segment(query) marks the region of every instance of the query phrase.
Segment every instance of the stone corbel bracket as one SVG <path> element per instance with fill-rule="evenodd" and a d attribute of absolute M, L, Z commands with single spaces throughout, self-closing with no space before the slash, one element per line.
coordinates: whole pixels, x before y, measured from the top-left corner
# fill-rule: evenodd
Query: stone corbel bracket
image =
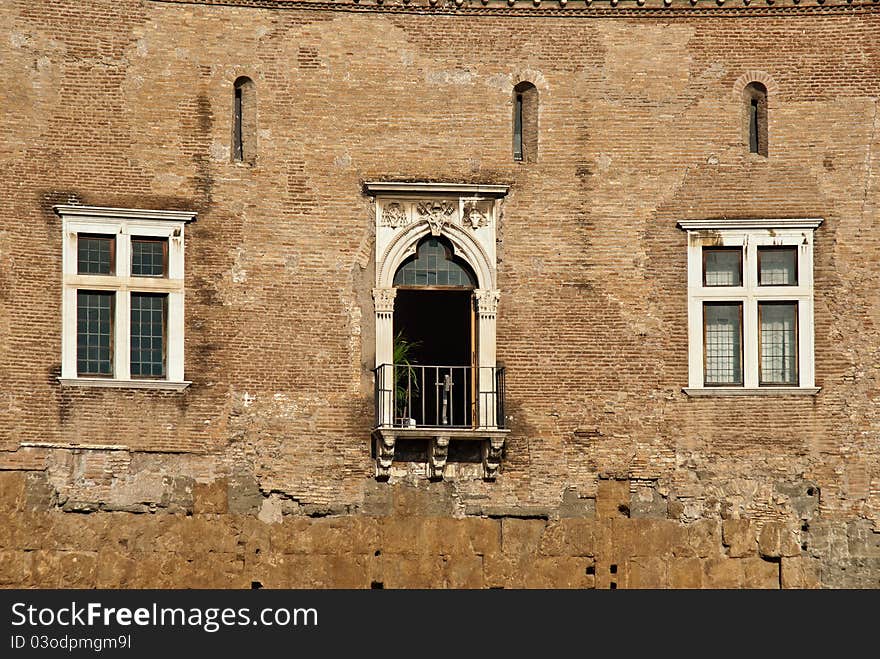
<path fill-rule="evenodd" d="M 394 457 L 396 437 L 393 433 L 382 433 L 374 434 L 374 439 L 376 466 L 376 479 L 382 481 L 387 481 L 390 476 L 390 472 Z"/>
<path fill-rule="evenodd" d="M 447 462 L 448 452 L 450 440 L 449 436 L 436 436 L 430 439 L 428 461 L 428 477 L 432 480 L 442 480 Z"/>
<path fill-rule="evenodd" d="M 373 439 L 375 451 L 376 479 L 380 481 L 389 481 L 398 439 L 428 439 L 427 475 L 430 480 L 439 481 L 445 478 L 450 443 L 452 439 L 463 441 L 480 441 L 484 481 L 494 482 L 499 474 L 507 434 L 507 430 L 488 430 L 451 428 L 442 430 L 426 428 L 377 428 L 373 430 Z"/>
<path fill-rule="evenodd" d="M 505 437 L 493 437 L 485 440 L 482 449 L 482 453 L 484 473 L 484 480 L 491 481 L 495 481 L 500 470 L 502 456 L 505 441 Z"/>

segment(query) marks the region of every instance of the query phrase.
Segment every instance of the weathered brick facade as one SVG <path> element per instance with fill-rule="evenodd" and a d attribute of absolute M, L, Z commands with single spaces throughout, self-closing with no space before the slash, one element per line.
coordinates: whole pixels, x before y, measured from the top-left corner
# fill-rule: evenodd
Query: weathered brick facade
<path fill-rule="evenodd" d="M 0 584 L 8 586 L 143 587 L 311 587 L 880 587 L 880 210 L 880 4 L 869 1 L 637 2 L 406 2 L 13 0 L 0 4 L 2 84 L 0 133 Z M 443 481 L 428 481 L 424 461 L 396 461 L 389 482 L 377 482 L 373 455 L 375 331 L 375 205 L 363 186 L 368 180 L 508 185 L 497 226 L 497 357 L 507 370 L 506 411 L 510 430 L 497 480 L 484 481 L 476 464 L 451 460 Z M 677 221 L 717 218 L 823 218 L 814 236 L 816 396 L 688 397 L 687 235 Z M 61 376 L 62 232 L 56 204 L 195 211 L 186 231 L 185 377 L 192 384 L 183 391 L 63 386 Z M 510 153 L 513 87 L 524 80 L 538 89 L 538 157 L 516 162 Z M 233 82 L 242 75 L 253 80 L 257 107 L 256 154 L 253 164 L 232 159 Z M 749 153 L 743 137 L 743 86 L 752 80 L 768 87 L 769 158 Z"/>

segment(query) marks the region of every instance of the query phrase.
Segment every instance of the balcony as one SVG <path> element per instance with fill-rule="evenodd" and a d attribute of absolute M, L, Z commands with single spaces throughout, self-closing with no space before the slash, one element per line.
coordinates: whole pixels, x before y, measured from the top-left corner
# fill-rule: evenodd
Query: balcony
<path fill-rule="evenodd" d="M 374 369 L 376 415 L 373 433 L 378 479 L 388 479 L 397 439 L 429 439 L 428 474 L 431 479 L 442 479 L 451 440 L 480 442 L 485 480 L 494 480 L 497 475 L 505 439 L 509 431 L 505 427 L 504 400 L 505 371 L 503 367 L 490 367 L 383 364 Z"/>

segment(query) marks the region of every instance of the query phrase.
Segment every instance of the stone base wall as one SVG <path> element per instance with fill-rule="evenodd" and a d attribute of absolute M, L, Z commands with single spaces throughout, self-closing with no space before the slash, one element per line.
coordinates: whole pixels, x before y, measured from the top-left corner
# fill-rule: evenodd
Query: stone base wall
<path fill-rule="evenodd" d="M 689 523 L 671 519 L 629 517 L 629 481 L 608 481 L 592 506 L 583 506 L 582 516 L 570 517 L 571 507 L 528 518 L 508 515 L 449 517 L 436 504 L 444 499 L 444 484 L 404 484 L 377 486 L 372 499 L 384 499 L 373 514 L 308 515 L 284 514 L 274 516 L 229 513 L 230 483 L 225 479 L 191 488 L 192 505 L 152 512 L 65 512 L 59 508 L 47 509 L 34 494 L 25 471 L 0 471 L 0 586 L 28 588 L 536 588 L 772 588 L 875 587 L 880 565 L 880 544 L 867 523 L 814 520 L 801 525 L 736 518 L 705 519 Z"/>

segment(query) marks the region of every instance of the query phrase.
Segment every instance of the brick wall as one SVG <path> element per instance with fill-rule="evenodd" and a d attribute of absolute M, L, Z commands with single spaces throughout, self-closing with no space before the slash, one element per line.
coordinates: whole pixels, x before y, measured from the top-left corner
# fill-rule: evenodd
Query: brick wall
<path fill-rule="evenodd" d="M 536 566 L 533 584 L 606 586 L 605 562 L 619 560 L 619 586 L 775 583 L 803 562 L 820 585 L 880 586 L 876 540 L 880 526 L 880 299 L 877 295 L 880 17 L 870 3 L 856 10 L 741 8 L 722 17 L 711 11 L 590 11 L 418 13 L 311 8 L 305 3 L 251 3 L 251 7 L 108 0 L 45 2 L 18 0 L 0 7 L 5 78 L 0 119 L 0 474 L 22 492 L 4 500 L 8 524 L 0 548 L 18 557 L 0 571 L 6 584 L 44 586 L 63 578 L 70 552 L 83 551 L 88 584 L 151 585 L 158 569 L 99 577 L 96 549 L 85 540 L 112 531 L 148 538 L 161 531 L 181 543 L 190 524 L 216 528 L 215 556 L 232 586 L 258 579 L 241 552 L 242 537 L 301 527 L 315 539 L 327 528 L 392 528 L 397 519 L 417 539 L 411 574 L 430 574 L 431 584 L 512 585 L 516 553 L 496 544 L 506 531 L 526 535 L 517 552 L 572 562 L 559 574 Z M 488 484 L 456 465 L 443 488 L 448 500 L 429 516 L 435 491 L 419 463 L 400 463 L 389 485 L 372 479 L 373 251 L 371 202 L 361 191 L 366 180 L 428 180 L 510 184 L 499 226 L 498 357 L 506 367 L 511 432 L 499 480 Z M 678 219 L 716 217 L 824 217 L 815 249 L 816 397 L 691 399 L 680 391 L 687 383 L 686 240 Z M 186 237 L 186 377 L 194 383 L 185 393 L 60 387 L 61 229 L 51 205 L 71 202 L 90 205 L 196 210 Z M 512 88 L 531 81 L 540 93 L 538 161 L 517 164 L 511 157 Z M 241 75 L 256 84 L 258 153 L 253 165 L 231 162 L 233 81 Z M 769 160 L 748 153 L 742 142 L 742 83 L 759 75 L 769 89 Z M 593 551 L 597 569 L 591 582 L 582 549 L 541 550 L 572 511 L 620 553 Z M 316 585 L 373 581 L 413 586 L 415 577 L 393 581 L 364 539 L 354 563 L 325 568 Z M 480 566 L 464 561 L 447 574 L 434 528 L 439 521 L 487 539 Z M 712 546 L 703 554 L 682 553 L 627 538 L 656 527 L 673 535 L 708 528 Z M 793 555 L 760 554 L 754 546 L 767 528 L 793 533 Z M 202 583 L 195 567 L 170 548 L 157 550 L 179 584 Z M 196 491 L 214 486 L 227 493 L 223 509 L 199 512 Z M 412 490 L 420 494 L 405 515 L 392 502 L 378 518 L 372 505 Z M 603 511 L 603 491 L 611 483 L 627 483 L 628 502 Z M 722 540 L 746 523 L 749 551 L 734 557 Z M 701 560 L 700 582 L 689 581 L 676 561 Z M 53 545 L 46 526 L 70 528 L 68 545 Z M 140 549 L 120 547 L 121 558 L 142 566 Z M 313 552 L 335 565 L 341 549 Z"/>

